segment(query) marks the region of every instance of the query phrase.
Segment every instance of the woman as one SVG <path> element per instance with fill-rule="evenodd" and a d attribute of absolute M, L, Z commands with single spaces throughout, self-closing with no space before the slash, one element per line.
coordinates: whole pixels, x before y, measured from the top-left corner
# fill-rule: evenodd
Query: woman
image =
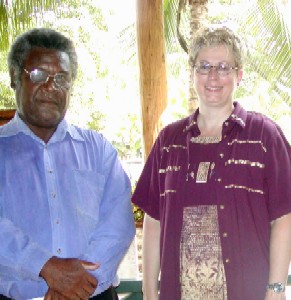
<path fill-rule="evenodd" d="M 291 154 L 290 147 L 279 127 L 264 115 L 245 111 L 233 98 L 234 93 L 242 78 L 242 53 L 239 39 L 229 30 L 225 28 L 202 29 L 194 39 L 191 50 L 190 61 L 193 72 L 193 84 L 199 99 L 199 107 L 193 115 L 165 127 L 159 135 L 144 167 L 133 196 L 133 202 L 145 211 L 143 250 L 143 285 L 144 299 L 149 300 L 208 300 L 256 300 L 285 299 L 284 291 L 291 255 Z M 159 272 L 160 276 L 159 295 L 158 290 Z"/>

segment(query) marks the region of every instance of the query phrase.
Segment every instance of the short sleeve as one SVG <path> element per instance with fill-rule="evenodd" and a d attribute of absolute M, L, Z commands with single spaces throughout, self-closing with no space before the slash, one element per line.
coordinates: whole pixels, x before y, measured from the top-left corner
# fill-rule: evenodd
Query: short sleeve
<path fill-rule="evenodd" d="M 154 218 L 158 220 L 160 219 L 160 202 L 159 204 L 160 196 L 159 173 L 159 169 L 161 158 L 160 135 L 156 141 L 147 159 L 144 167 L 141 174 L 134 191 L 132 198 L 132 202 L 139 207 L 149 215 Z"/>

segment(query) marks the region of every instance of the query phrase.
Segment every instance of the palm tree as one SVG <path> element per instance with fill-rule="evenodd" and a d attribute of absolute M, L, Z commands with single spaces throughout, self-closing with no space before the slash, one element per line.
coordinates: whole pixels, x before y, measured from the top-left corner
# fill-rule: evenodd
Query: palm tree
<path fill-rule="evenodd" d="M 44 11 L 55 10 L 56 6 L 57 0 L 44 0 L 40 1 L 36 0 L 35 1 L 9 0 L 0 0 L 0 34 L 1 38 L 0 47 L 0 75 L 6 73 L 6 53 L 11 43 L 18 34 L 33 26 L 37 26 L 37 24 L 42 18 Z M 0 88 L 1 94 L 0 105 L 10 109 L 15 107 L 13 91 L 9 87 L 9 82 L 6 82 L 6 78 L 1 79 L 1 84 Z"/>
<path fill-rule="evenodd" d="M 284 11 L 284 2 L 287 6 L 287 1 L 270 0 L 245 1 L 243 9 L 237 7 L 236 1 L 224 6 L 224 20 L 217 17 L 207 15 L 207 7 L 211 5 L 213 1 L 195 0 L 165 0 L 165 29 L 169 31 L 165 33 L 167 45 L 171 44 L 172 38 L 177 38 L 182 49 L 188 53 L 189 41 L 199 27 L 205 23 L 222 21 L 225 21 L 225 17 L 238 25 L 241 36 L 248 41 L 247 48 L 246 63 L 248 71 L 257 73 L 260 78 L 270 83 L 269 91 L 290 106 L 291 102 L 291 78 L 289 75 L 291 71 L 291 32 L 290 23 L 287 22 L 287 7 Z M 197 106 L 197 100 L 190 83 L 189 88 L 189 112 Z"/>
<path fill-rule="evenodd" d="M 250 9 L 250 13 L 245 19 L 245 23 L 242 27 L 242 33 L 251 41 L 248 45 L 247 50 L 247 60 L 253 70 L 256 70 L 261 77 L 270 83 L 270 90 L 274 91 L 284 101 L 289 105 L 291 104 L 291 79 L 290 75 L 291 69 L 291 29 L 290 22 L 287 22 L 287 15 L 283 5 L 278 1 L 272 1 L 260 0 Z M 251 36 L 248 34 L 251 32 L 255 32 L 259 33 L 257 37 Z"/>
<path fill-rule="evenodd" d="M 160 123 L 159 118 L 166 105 L 167 93 L 166 75 L 165 66 L 165 54 L 163 22 L 163 11 L 162 0 L 137 0 L 138 12 L 139 10 L 137 23 L 138 25 L 137 35 L 139 43 L 138 44 L 139 62 L 141 75 L 140 76 L 140 86 L 143 122 L 143 131 L 145 155 L 148 154 L 156 136 L 160 128 Z M 56 11 L 58 0 L 29 1 L 15 0 L 2 0 L 0 4 L 0 32 L 1 38 L 0 51 L 7 50 L 11 42 L 18 34 L 36 23 L 41 21 L 44 11 Z"/>
<path fill-rule="evenodd" d="M 43 11 L 56 10 L 58 0 L 44 0 L 40 1 L 36 0 L 25 1 L 21 0 L 0 0 L 0 37 L 1 35 L 0 51 L 7 50 L 10 44 L 14 37 L 27 28 L 34 24 L 35 20 L 41 19 Z"/>
<path fill-rule="evenodd" d="M 194 35 L 197 29 L 206 19 L 208 6 L 214 1 L 200 0 L 136 0 L 138 5 L 138 44 L 139 54 L 141 99 L 143 110 L 143 130 L 145 145 L 145 155 L 149 152 L 156 135 L 160 127 L 159 118 L 167 102 L 167 83 L 165 75 L 165 62 L 164 37 L 169 49 L 173 38 L 178 39 L 183 50 L 187 51 L 190 37 Z M 290 93 L 291 79 L 289 75 L 291 70 L 290 39 L 290 29 L 287 22 L 287 16 L 281 8 L 279 0 L 259 0 L 248 3 L 250 8 L 245 15 L 232 10 L 229 16 L 239 24 L 241 34 L 247 37 L 249 42 L 247 60 L 249 69 L 271 83 L 270 90 L 275 93 L 289 105 L 291 100 Z M 20 32 L 42 17 L 43 11 L 48 10 L 56 11 L 57 0 L 30 1 L 14 0 L 1 0 L 0 5 L 0 33 L 1 37 L 0 50 L 7 49 L 12 39 Z M 190 88 L 189 111 L 197 106 L 197 100 L 193 92 Z M 233 0 L 231 5 L 224 5 L 225 10 L 229 11 L 237 2 Z M 154 41 L 149 37 L 157 37 Z M 160 9 L 163 5 L 164 11 Z M 260 35 L 264 38 L 259 39 Z"/>

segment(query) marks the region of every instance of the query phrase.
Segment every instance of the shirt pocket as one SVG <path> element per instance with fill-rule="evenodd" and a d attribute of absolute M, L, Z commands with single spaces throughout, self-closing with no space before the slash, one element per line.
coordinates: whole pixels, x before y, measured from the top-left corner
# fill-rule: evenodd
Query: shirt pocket
<path fill-rule="evenodd" d="M 105 177 L 101 174 L 97 172 L 84 170 L 73 170 L 72 172 L 73 174 L 75 190 L 76 195 L 73 195 L 75 208 L 79 221 L 78 223 L 82 226 L 86 233 L 90 235 L 90 233 L 96 226 L 99 220 L 99 211 L 104 192 L 105 181 Z"/>

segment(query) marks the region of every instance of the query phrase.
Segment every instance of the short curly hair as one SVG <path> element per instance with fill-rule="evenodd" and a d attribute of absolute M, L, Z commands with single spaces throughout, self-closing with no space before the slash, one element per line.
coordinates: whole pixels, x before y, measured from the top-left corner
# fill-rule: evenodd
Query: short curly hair
<path fill-rule="evenodd" d="M 44 48 L 52 49 L 63 52 L 67 53 L 69 57 L 70 63 L 70 69 L 72 78 L 74 81 L 77 75 L 78 61 L 76 51 L 73 42 L 68 38 L 59 32 L 52 29 L 46 28 L 34 28 L 18 36 L 13 43 L 10 48 L 7 59 L 8 65 L 9 70 L 13 70 L 14 78 L 14 82 L 19 82 L 21 74 L 23 69 L 24 63 L 28 55 L 32 49 L 37 47 Z"/>
<path fill-rule="evenodd" d="M 204 27 L 199 29 L 195 35 L 192 41 L 190 49 L 189 62 L 192 67 L 196 62 L 197 57 L 199 52 L 202 48 L 220 45 L 224 45 L 228 47 L 232 52 L 234 56 L 236 68 L 237 66 L 240 70 L 243 66 L 243 46 L 241 40 L 237 37 L 233 31 L 226 27 L 220 27 L 214 28 L 208 27 L 208 28 Z"/>

